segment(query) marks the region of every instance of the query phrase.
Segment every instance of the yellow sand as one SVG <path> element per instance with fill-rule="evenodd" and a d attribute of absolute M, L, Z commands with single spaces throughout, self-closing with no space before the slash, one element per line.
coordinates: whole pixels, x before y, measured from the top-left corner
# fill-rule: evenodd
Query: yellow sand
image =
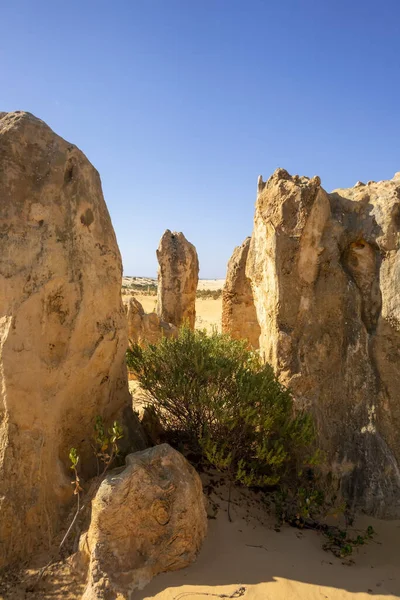
<path fill-rule="evenodd" d="M 222 298 L 216 299 L 209 298 L 205 299 L 196 299 L 196 328 L 201 329 L 205 329 L 210 332 L 215 326 L 220 332 L 221 328 L 222 302 Z M 141 303 L 146 313 L 147 312 L 153 312 L 156 308 L 156 304 L 157 300 L 155 295 L 151 296 L 142 294 L 135 294 L 135 298 Z"/>
<path fill-rule="evenodd" d="M 228 522 L 225 500 L 219 501 L 220 507 L 216 520 L 209 520 L 209 532 L 197 561 L 187 569 L 158 576 L 143 590 L 134 594 L 132 600 L 206 600 L 210 598 L 227 597 L 240 587 L 246 587 L 242 600 L 366 600 L 371 598 L 391 600 L 400 597 L 400 521 L 387 522 L 363 518 L 356 523 L 357 527 L 366 527 L 371 524 L 377 533 L 376 540 L 355 551 L 351 561 L 339 559 L 321 548 L 325 538 L 319 533 L 312 531 L 301 531 L 285 526 L 279 533 L 275 531 L 273 519 L 265 517 L 264 511 L 256 507 L 249 494 L 248 501 L 239 506 L 234 506 L 232 511 L 233 523 Z M 264 515 L 264 519 L 249 517 L 250 508 L 252 514 Z"/>

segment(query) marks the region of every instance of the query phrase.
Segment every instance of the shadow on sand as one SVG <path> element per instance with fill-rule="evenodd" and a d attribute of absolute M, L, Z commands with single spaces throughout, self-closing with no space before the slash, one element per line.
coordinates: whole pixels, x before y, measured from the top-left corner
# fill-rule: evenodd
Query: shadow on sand
<path fill-rule="evenodd" d="M 233 523 L 229 523 L 226 513 L 226 503 L 222 501 L 217 518 L 209 521 L 209 530 L 207 538 L 196 562 L 185 570 L 158 576 L 144 590 L 133 593 L 132 600 L 143 600 L 153 598 L 168 600 L 199 600 L 209 597 L 227 597 L 241 586 L 246 586 L 243 600 L 319 600 L 324 599 L 343 600 L 357 596 L 357 600 L 373 596 L 387 599 L 400 597 L 400 521 L 385 522 L 367 518 L 359 519 L 356 525 L 362 529 L 371 523 L 377 533 L 375 541 L 355 551 L 351 562 L 339 559 L 321 549 L 325 538 L 320 534 L 313 531 L 301 531 L 284 526 L 279 533 L 275 531 L 271 519 L 267 524 L 249 516 L 250 507 L 244 510 L 235 506 L 233 512 Z"/>

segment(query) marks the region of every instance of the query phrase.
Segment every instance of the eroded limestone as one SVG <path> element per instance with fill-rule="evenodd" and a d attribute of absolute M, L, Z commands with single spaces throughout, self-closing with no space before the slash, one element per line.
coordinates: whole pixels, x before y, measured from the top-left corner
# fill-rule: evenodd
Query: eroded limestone
<path fill-rule="evenodd" d="M 400 377 L 400 179 L 394 179 L 326 193 L 318 178 L 292 176 L 279 168 L 266 183 L 260 183 L 246 273 L 251 281 L 260 329 L 260 348 L 265 358 L 274 366 L 282 381 L 292 388 L 299 402 L 311 406 L 316 418 L 320 445 L 326 454 L 328 468 L 341 480 L 342 490 L 354 507 L 380 517 L 400 517 L 400 439 L 398 435 L 400 424 L 400 400 L 398 388 Z"/>

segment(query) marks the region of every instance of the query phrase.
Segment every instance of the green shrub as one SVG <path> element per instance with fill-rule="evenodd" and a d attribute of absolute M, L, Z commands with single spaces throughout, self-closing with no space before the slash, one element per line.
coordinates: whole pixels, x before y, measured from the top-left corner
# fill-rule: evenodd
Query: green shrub
<path fill-rule="evenodd" d="M 128 366 L 138 379 L 143 389 L 148 392 L 150 402 L 168 435 L 180 449 L 199 455 L 221 470 L 227 470 L 232 481 L 237 481 L 249 486 L 274 486 L 284 477 L 296 475 L 314 439 L 314 428 L 310 416 L 302 412 L 295 413 L 291 392 L 279 383 L 270 365 L 262 363 L 258 355 L 246 349 L 246 343 L 215 332 L 211 335 L 184 327 L 180 331 L 177 339 L 163 339 L 156 345 L 149 345 L 144 348 L 134 345 L 127 353 Z"/>

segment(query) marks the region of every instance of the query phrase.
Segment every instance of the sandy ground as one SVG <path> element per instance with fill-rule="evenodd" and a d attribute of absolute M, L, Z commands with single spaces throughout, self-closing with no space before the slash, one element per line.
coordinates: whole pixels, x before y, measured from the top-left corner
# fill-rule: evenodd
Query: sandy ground
<path fill-rule="evenodd" d="M 233 488 L 229 523 L 227 512 L 227 486 L 219 483 L 220 476 L 201 474 L 208 496 L 208 534 L 197 560 L 186 569 L 157 576 L 142 590 L 135 591 L 129 600 L 206 600 L 210 598 L 241 598 L 248 600 L 364 600 L 371 598 L 393 600 L 400 598 L 400 521 L 382 521 L 364 517 L 357 520 L 354 526 L 361 531 L 371 524 L 376 533 L 373 540 L 353 552 L 352 558 L 340 559 L 323 550 L 324 536 L 316 531 L 303 531 L 286 526 L 276 529 L 275 518 L 267 512 L 259 494 L 239 488 Z M 48 556 L 37 557 L 29 569 L 13 572 L 10 568 L 0 580 L 0 600 L 81 600 L 85 585 L 73 567 L 73 558 L 54 564 L 34 590 L 28 588 L 37 578 L 38 568 L 48 562 Z"/>
<path fill-rule="evenodd" d="M 204 299 L 196 299 L 196 329 L 206 329 L 209 333 L 214 329 L 221 332 L 222 304 L 222 298 L 215 299 L 208 298 Z"/>
<path fill-rule="evenodd" d="M 219 331 L 221 330 L 222 302 L 222 298 L 215 299 L 209 298 L 203 299 L 203 298 L 196 300 L 196 328 L 201 329 L 205 329 L 210 333 L 214 327 Z M 141 303 L 146 313 L 147 312 L 153 312 L 156 308 L 156 304 L 157 300 L 155 295 L 135 294 L 135 298 Z"/>
<path fill-rule="evenodd" d="M 241 597 L 245 600 L 365 600 L 371 597 L 388 600 L 400 598 L 400 547 L 398 543 L 400 532 L 400 521 L 388 522 L 362 518 L 356 523 L 356 527 L 366 527 L 371 524 L 377 533 L 376 540 L 356 551 L 350 560 L 339 559 L 322 549 L 323 535 L 313 531 L 302 531 L 286 526 L 276 533 L 273 519 L 260 512 L 255 499 L 236 489 L 233 501 L 239 503 L 230 510 L 234 521 L 229 523 L 226 511 L 228 503 L 214 494 L 214 499 L 220 506 L 216 519 L 209 520 L 209 532 L 202 550 L 196 562 L 185 570 L 158 576 L 143 590 L 134 594 L 131 600 L 202 600 L 208 597 L 220 598 Z"/>
<path fill-rule="evenodd" d="M 141 294 L 137 293 L 139 294 L 134 294 L 134 296 L 142 305 L 145 312 L 148 313 L 154 312 L 156 310 L 157 298 L 155 295 L 149 295 Z"/>
<path fill-rule="evenodd" d="M 363 517 L 355 523 L 360 530 L 371 524 L 377 533 L 373 541 L 355 551 L 350 559 L 339 559 L 323 549 L 324 536 L 314 531 L 303 531 L 285 526 L 276 531 L 274 518 L 266 512 L 258 494 L 242 489 L 233 489 L 231 507 L 232 523 L 227 518 L 227 487 L 214 482 L 213 489 L 208 486 L 208 534 L 197 560 L 186 569 L 157 576 L 143 590 L 134 592 L 129 600 L 206 600 L 210 598 L 241 598 L 248 600 L 364 600 L 371 598 L 393 600 L 400 598 L 400 521 L 382 521 Z M 34 591 L 27 591 L 27 585 L 36 579 L 37 570 L 33 568 L 14 574 L 9 570 L 0 585 L 0 600 L 80 600 L 85 586 L 70 566 L 72 561 L 68 560 L 52 566 Z M 206 484 L 211 479 L 203 474 L 203 480 Z"/>

